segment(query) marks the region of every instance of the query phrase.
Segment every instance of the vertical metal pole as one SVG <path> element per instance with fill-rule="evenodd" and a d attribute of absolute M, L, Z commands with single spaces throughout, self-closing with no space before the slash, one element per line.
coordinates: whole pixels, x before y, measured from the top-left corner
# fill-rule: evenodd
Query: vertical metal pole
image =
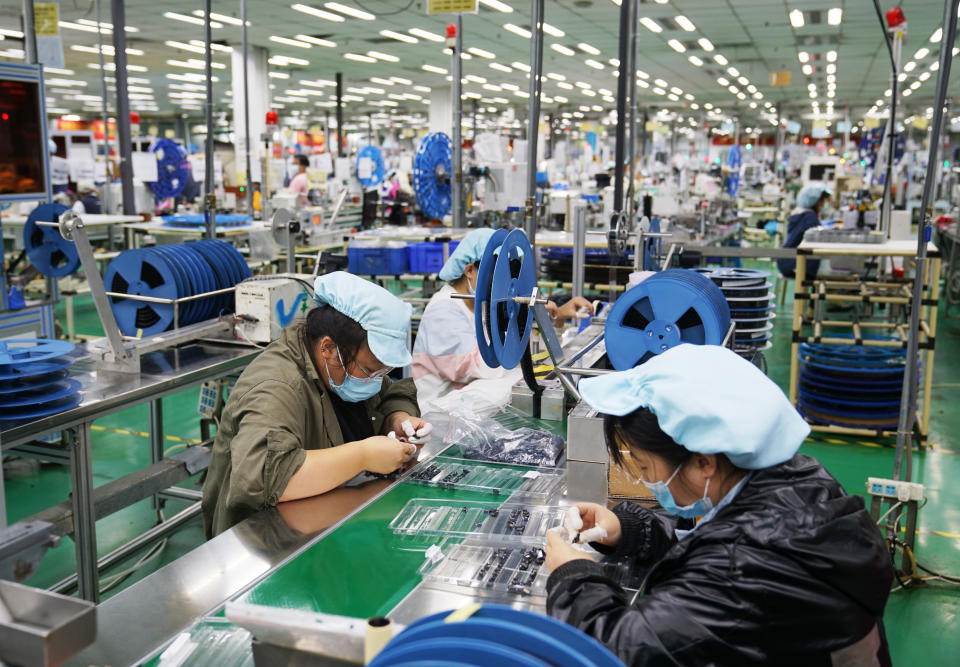
<path fill-rule="evenodd" d="M 477 124 L 477 120 L 478 104 L 475 98 L 472 102 L 472 143 L 475 147 L 478 126 Z"/>
<path fill-rule="evenodd" d="M 96 0 L 95 5 L 97 28 L 97 40 L 101 101 L 101 111 L 104 135 L 103 140 L 105 171 L 106 178 L 103 190 L 103 213 L 112 213 L 112 182 L 109 176 L 109 154 L 108 108 L 106 78 L 104 67 L 104 62 L 102 32 L 101 4 L 100 0 Z"/>
<path fill-rule="evenodd" d="M 204 29 L 206 92 L 205 119 L 207 133 L 205 143 L 205 175 L 204 184 L 206 220 L 206 239 L 215 239 L 215 221 L 212 203 L 211 194 L 215 192 L 214 171 L 213 102 L 212 67 L 212 28 L 210 15 L 212 0 L 204 0 Z"/>
<path fill-rule="evenodd" d="M 572 297 L 583 296 L 584 291 L 585 271 L 586 233 L 586 206 L 578 205 L 574 208 L 573 221 L 573 240 L 572 293 Z"/>
<path fill-rule="evenodd" d="M 899 99 L 898 90 L 898 77 L 899 73 L 902 47 L 902 29 L 897 29 L 892 42 L 893 60 L 893 67 L 891 77 L 891 98 L 890 115 L 884 138 L 888 143 L 887 163 L 885 169 L 885 179 L 883 191 L 882 206 L 880 214 L 880 229 L 890 238 L 890 222 L 893 205 L 892 198 L 892 176 L 896 137 L 896 106 Z"/>
<path fill-rule="evenodd" d="M 162 398 L 158 398 L 150 401 L 148 408 L 149 412 L 149 432 L 151 463 L 158 463 L 164 456 L 164 430 L 163 419 Z M 154 509 L 159 508 L 160 497 L 156 494 L 151 502 Z"/>
<path fill-rule="evenodd" d="M 779 178 L 780 174 L 780 164 L 781 160 L 780 155 L 782 148 L 782 103 L 778 101 L 776 105 L 776 118 L 777 122 L 775 138 L 774 155 L 773 166 L 774 164 L 774 174 L 775 178 Z"/>
<path fill-rule="evenodd" d="M 456 30 L 452 58 L 452 110 L 453 114 L 452 131 L 452 217 L 452 226 L 457 229 L 464 226 L 463 180 L 462 175 L 462 138 L 461 134 L 462 116 L 462 16 L 457 13 L 456 22 Z"/>
<path fill-rule="evenodd" d="M 617 110 L 617 123 L 615 137 L 615 165 L 614 200 L 613 207 L 616 214 L 624 212 L 624 195 L 623 180 L 624 174 L 626 117 L 629 77 L 629 52 L 630 24 L 634 0 L 623 0 L 620 7 L 619 42 L 619 68 Z"/>
<path fill-rule="evenodd" d="M 630 22 L 629 65 L 628 69 L 629 79 L 627 84 L 628 96 L 628 111 L 625 119 L 628 124 L 629 132 L 629 153 L 627 199 L 625 206 L 626 212 L 633 218 L 635 209 L 634 178 L 634 167 L 636 152 L 636 126 L 637 106 L 636 99 L 637 95 L 636 74 L 637 44 L 638 37 L 637 30 L 638 21 L 637 12 L 637 3 L 634 2 L 631 9 Z"/>
<path fill-rule="evenodd" d="M 893 476 L 897 480 L 901 479 L 901 475 L 905 450 L 908 457 L 912 455 L 912 434 L 918 390 L 918 363 L 921 308 L 921 304 L 927 268 L 927 244 L 929 240 L 931 215 L 928 211 L 938 170 L 936 159 L 944 112 L 944 106 L 952 61 L 952 49 L 956 33 L 956 18 L 959 0 L 945 0 L 944 7 L 939 62 L 931 126 L 932 130 L 926 173 L 922 190 L 920 226 L 918 230 L 916 262 L 910 318 L 910 327 L 907 338 L 906 368 L 901 398 Z M 925 368 L 924 373 L 933 373 L 933 368 Z M 941 279 L 938 275 L 931 277 L 931 281 Z M 930 401 L 931 396 L 925 396 L 925 401 Z M 891 125 L 891 133 L 896 130 Z"/>
<path fill-rule="evenodd" d="M 250 125 L 249 81 L 247 8 L 247 0 L 241 0 L 242 42 L 243 70 L 243 92 L 245 149 L 246 189 L 246 210 L 249 215 L 253 215 L 252 159 L 251 154 Z"/>
<path fill-rule="evenodd" d="M 0 530 L 1 530 L 7 527 L 7 519 L 4 482 L 3 469 L 2 435 L 0 437 Z"/>
<path fill-rule="evenodd" d="M 74 537 L 78 575 L 79 594 L 81 598 L 95 602 L 99 602 L 96 527 L 93 496 L 92 459 L 89 423 L 84 423 L 69 431 L 71 440 L 70 444 L 71 498 L 74 526 Z M 113 23 L 122 31 L 123 24 Z"/>
<path fill-rule="evenodd" d="M 22 5 L 22 24 L 24 36 L 24 52 L 26 64 L 37 64 L 38 60 L 37 52 L 35 26 L 33 0 L 23 0 Z"/>
<path fill-rule="evenodd" d="M 527 215 L 525 225 L 525 230 L 531 245 L 535 245 L 537 226 L 536 179 L 536 164 L 541 91 L 542 87 L 544 0 L 531 0 L 531 41 L 529 97 L 527 128 Z"/>
<path fill-rule="evenodd" d="M 339 157 L 345 157 L 343 124 L 343 105 L 342 101 L 343 87 L 343 80 L 342 73 L 336 72 L 336 111 L 337 133 L 337 151 L 336 155 Z"/>
<path fill-rule="evenodd" d="M 117 98 L 116 111 L 116 132 L 118 147 L 122 197 L 122 209 L 124 215 L 136 215 L 136 206 L 134 198 L 132 163 L 132 141 L 130 123 L 130 113 L 128 92 L 125 26 L 125 9 L 124 0 L 111 0 L 111 21 L 114 27 L 113 34 L 116 93 Z M 104 127 L 106 133 L 109 129 Z"/>

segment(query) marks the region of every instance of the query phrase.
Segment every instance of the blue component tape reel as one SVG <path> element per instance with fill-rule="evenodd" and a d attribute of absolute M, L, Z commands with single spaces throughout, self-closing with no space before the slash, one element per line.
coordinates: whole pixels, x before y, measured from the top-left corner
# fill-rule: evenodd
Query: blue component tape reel
<path fill-rule="evenodd" d="M 228 243 L 218 240 L 203 240 L 180 245 L 161 246 L 124 251 L 111 262 L 103 279 L 108 292 L 174 300 L 232 287 L 250 276 L 250 271 L 242 255 Z M 167 330 L 174 325 L 174 307 L 172 303 L 142 301 L 121 296 L 110 296 L 110 303 L 121 332 L 127 335 L 153 335 Z M 180 302 L 176 319 L 180 327 L 193 324 L 233 310 L 234 298 L 232 291 L 223 294 Z"/>
<path fill-rule="evenodd" d="M 491 330 L 489 318 L 489 309 L 491 286 L 494 270 L 494 264 L 495 254 L 502 245 L 508 234 L 507 229 L 497 229 L 491 237 L 483 253 L 478 270 L 474 301 L 474 311 L 475 327 L 479 351 L 482 359 L 491 368 L 500 367 L 500 363 L 493 348 L 493 336 Z"/>
<path fill-rule="evenodd" d="M 23 232 L 24 247 L 33 266 L 45 276 L 58 277 L 69 275 L 76 271 L 80 264 L 79 256 L 73 242 L 62 237 L 57 227 L 38 226 L 36 222 L 58 222 L 60 215 L 71 209 L 59 203 L 48 203 L 36 207 L 28 216 Z"/>
<path fill-rule="evenodd" d="M 69 356 L 76 346 L 66 341 L 43 339 L 15 339 L 0 342 L 0 422 L 5 428 L 19 422 L 56 413 L 74 406 L 80 402 L 80 382 L 68 378 L 68 368 L 74 360 Z"/>
<path fill-rule="evenodd" d="M 721 345 L 730 324 L 730 311 L 723 294 L 713 282 L 693 270 L 670 269 L 651 276 L 622 295 L 614 304 L 607 317 L 604 336 L 609 360 L 616 370 L 628 370 L 681 343 Z"/>
<path fill-rule="evenodd" d="M 368 145 L 359 150 L 357 155 L 356 170 L 357 178 L 364 187 L 370 188 L 375 187 L 381 183 L 384 177 L 385 171 L 385 167 L 382 153 L 378 147 L 372 145 Z M 369 159 L 370 165 L 369 171 L 365 175 L 361 175 L 361 165 L 363 160 L 364 166 Z"/>
<path fill-rule="evenodd" d="M 192 167 L 187 157 L 186 151 L 174 141 L 166 138 L 157 140 L 152 146 L 152 150 L 158 162 L 158 178 L 156 182 L 148 183 L 158 200 L 177 196 L 182 193 L 188 181 Z"/>
<path fill-rule="evenodd" d="M 66 341 L 43 339 L 12 339 L 8 340 L 0 340 L 0 369 L 7 372 L 12 371 L 11 366 L 21 367 L 30 363 L 49 361 L 68 354 L 75 349 L 74 345 Z"/>
<path fill-rule="evenodd" d="M 450 212 L 452 203 L 452 144 L 450 138 L 442 132 L 431 132 L 422 139 L 414 159 L 413 186 L 418 205 L 426 217 L 433 219 L 441 219 Z"/>
<path fill-rule="evenodd" d="M 739 188 L 740 178 L 740 172 L 742 160 L 740 146 L 735 144 L 730 149 L 727 155 L 726 165 L 728 166 L 730 171 L 726 176 L 726 191 L 732 197 L 736 196 Z"/>
<path fill-rule="evenodd" d="M 532 249 L 523 230 L 516 229 L 510 232 L 504 239 L 495 265 L 489 298 L 490 327 L 494 352 L 503 368 L 512 369 L 519 364 L 527 348 L 534 318 L 532 307 L 515 302 L 514 297 L 531 297 L 536 284 L 536 269 Z M 519 268 L 511 267 L 511 261 L 519 262 Z"/>

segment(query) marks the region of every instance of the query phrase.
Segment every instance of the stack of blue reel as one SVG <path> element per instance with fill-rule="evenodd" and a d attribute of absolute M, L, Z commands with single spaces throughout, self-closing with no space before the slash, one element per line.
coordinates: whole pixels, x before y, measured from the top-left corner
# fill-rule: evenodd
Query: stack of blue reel
<path fill-rule="evenodd" d="M 737 268 L 704 268 L 694 269 L 709 278 L 718 286 L 726 299 L 729 306 L 731 318 L 736 324 L 733 347 L 735 351 L 748 358 L 758 351 L 769 349 L 772 345 L 774 311 L 775 307 L 774 296 L 768 273 L 761 270 Z"/>
<path fill-rule="evenodd" d="M 204 227 L 206 224 L 206 217 L 202 214 L 185 214 L 181 215 L 173 215 L 163 216 L 164 225 L 173 227 L 190 228 Z M 252 221 L 252 217 L 248 215 L 230 214 L 217 214 L 215 217 L 215 223 L 217 228 L 224 227 L 231 227 L 240 226 L 248 224 Z"/>
<path fill-rule="evenodd" d="M 895 429 L 898 425 L 902 391 L 906 367 L 906 354 L 903 348 L 874 347 L 817 343 L 800 343 L 798 357 L 800 362 L 798 406 L 801 414 L 815 422 L 850 427 L 877 429 Z"/>
<path fill-rule="evenodd" d="M 17 423 L 62 412 L 79 404 L 81 383 L 69 378 L 69 368 L 74 360 L 70 355 L 75 345 L 65 341 L 42 339 L 17 339 L 0 341 L 0 427 L 6 428 Z"/>
<path fill-rule="evenodd" d="M 398 666 L 439 667 L 493 666 L 498 667 L 622 667 L 623 663 L 598 641 L 567 624 L 549 617 L 500 605 L 484 605 L 467 618 L 451 622 L 448 618 L 452 612 L 443 612 L 423 618 L 410 625 L 385 646 L 383 650 L 369 663 L 370 667 L 394 667 Z"/>
<path fill-rule="evenodd" d="M 615 370 L 628 370 L 681 343 L 721 345 L 729 328 L 731 314 L 723 293 L 713 282 L 695 271 L 684 269 L 669 269 L 655 274 L 623 294 L 608 311 L 604 334 L 608 359 Z"/>
<path fill-rule="evenodd" d="M 104 277 L 105 289 L 110 292 L 167 299 L 178 299 L 231 287 L 251 276 L 250 271 L 242 255 L 231 244 L 218 240 L 204 240 L 181 244 L 129 250 L 120 253 L 110 264 Z M 110 296 L 110 304 L 122 334 L 133 336 L 140 332 L 144 335 L 152 335 L 165 331 L 174 325 L 174 305 Z M 233 291 L 180 303 L 177 321 L 179 326 L 189 325 L 233 311 L 234 301 Z"/>

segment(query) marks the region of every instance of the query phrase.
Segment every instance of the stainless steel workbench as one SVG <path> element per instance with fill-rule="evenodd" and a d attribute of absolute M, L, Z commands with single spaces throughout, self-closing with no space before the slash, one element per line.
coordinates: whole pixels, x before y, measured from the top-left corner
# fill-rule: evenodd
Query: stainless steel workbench
<path fill-rule="evenodd" d="M 226 344 L 194 343 L 182 347 L 153 352 L 143 356 L 140 375 L 99 371 L 92 360 L 86 357 L 85 345 L 80 345 L 74 354 L 79 358 L 70 369 L 71 377 L 82 384 L 82 402 L 74 408 L 7 429 L 0 434 L 2 450 L 33 443 L 40 438 L 62 431 L 67 445 L 66 459 L 71 471 L 71 497 L 79 578 L 78 583 L 81 597 L 96 602 L 98 597 L 97 546 L 93 496 L 91 426 L 96 419 L 129 407 L 149 402 L 151 461 L 155 463 L 163 457 L 162 398 L 170 394 L 226 375 L 245 366 L 259 354 L 259 349 Z"/>

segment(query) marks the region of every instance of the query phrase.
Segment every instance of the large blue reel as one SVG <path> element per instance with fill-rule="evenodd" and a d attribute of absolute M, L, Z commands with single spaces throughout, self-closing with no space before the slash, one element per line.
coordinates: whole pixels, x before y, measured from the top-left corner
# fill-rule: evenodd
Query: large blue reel
<path fill-rule="evenodd" d="M 163 138 L 157 140 L 153 145 L 152 149 L 158 162 L 158 181 L 149 184 L 158 200 L 178 196 L 186 186 L 192 168 L 187 158 L 186 151 L 174 141 L 170 139 Z"/>
<path fill-rule="evenodd" d="M 80 261 L 74 242 L 63 238 L 57 227 L 38 226 L 36 222 L 58 222 L 60 215 L 71 209 L 59 203 L 48 203 L 36 207 L 29 215 L 24 227 L 23 236 L 24 247 L 33 266 L 46 276 L 61 277 L 72 274 L 79 267 Z"/>
<path fill-rule="evenodd" d="M 496 253 L 509 233 L 506 229 L 497 229 L 489 240 L 479 265 L 474 298 L 474 308 L 475 326 L 478 346 L 481 357 L 488 366 L 492 368 L 500 367 L 500 363 L 494 351 L 489 318 L 489 311 L 491 284 L 495 266 L 494 262 Z"/>
<path fill-rule="evenodd" d="M 532 307 L 515 302 L 515 297 L 531 297 L 536 286 L 536 268 L 532 249 L 523 230 L 515 229 L 505 237 L 497 259 L 490 288 L 489 303 L 490 330 L 494 352 L 502 367 L 506 369 L 515 368 L 520 362 L 527 348 L 534 318 Z M 511 267 L 511 260 L 519 260 L 519 268 Z"/>
<path fill-rule="evenodd" d="M 726 163 L 730 171 L 729 172 L 726 179 L 726 191 L 731 197 L 735 197 L 738 191 L 740 179 L 740 172 L 742 160 L 741 151 L 739 145 L 734 144 L 730 149 L 727 155 Z"/>
<path fill-rule="evenodd" d="M 427 665 L 436 660 L 438 664 L 491 665 L 498 667 L 509 667 L 535 665 L 580 667 L 587 665 L 598 667 L 622 667 L 622 662 L 597 640 L 567 624 L 552 618 L 531 612 L 513 609 L 504 605 L 489 604 L 483 606 L 468 618 L 457 622 L 447 622 L 449 611 L 431 615 L 416 621 L 395 637 L 371 663 L 370 667 L 382 667 L 404 665 Z"/>
<path fill-rule="evenodd" d="M 431 132 L 424 137 L 419 146 L 414 160 L 413 185 L 418 205 L 425 215 L 432 219 L 441 219 L 450 212 L 452 201 L 452 144 L 450 138 L 442 132 Z"/>
<path fill-rule="evenodd" d="M 858 156 L 866 168 L 870 169 L 874 169 L 876 165 L 876 160 L 882 146 L 885 130 L 885 126 L 880 126 L 864 132 L 858 145 Z M 906 149 L 906 142 L 903 133 L 897 133 L 894 143 L 894 161 L 899 162 L 902 158 Z M 880 175 L 880 183 L 885 177 L 885 173 Z"/>
<path fill-rule="evenodd" d="M 368 145 L 359 150 L 357 157 L 356 168 L 357 178 L 364 187 L 370 188 L 375 187 L 380 184 L 383 179 L 385 172 L 385 167 L 383 157 L 380 149 L 372 145 Z M 372 164 L 372 168 L 368 176 L 361 176 L 360 171 L 361 160 L 370 160 Z"/>
<path fill-rule="evenodd" d="M 608 312 L 604 336 L 608 357 L 615 370 L 630 369 L 675 346 L 684 343 L 715 345 L 722 344 L 730 324 L 730 311 L 723 293 L 712 281 L 694 271 L 683 269 L 670 269 L 651 276 L 622 295 Z"/>

